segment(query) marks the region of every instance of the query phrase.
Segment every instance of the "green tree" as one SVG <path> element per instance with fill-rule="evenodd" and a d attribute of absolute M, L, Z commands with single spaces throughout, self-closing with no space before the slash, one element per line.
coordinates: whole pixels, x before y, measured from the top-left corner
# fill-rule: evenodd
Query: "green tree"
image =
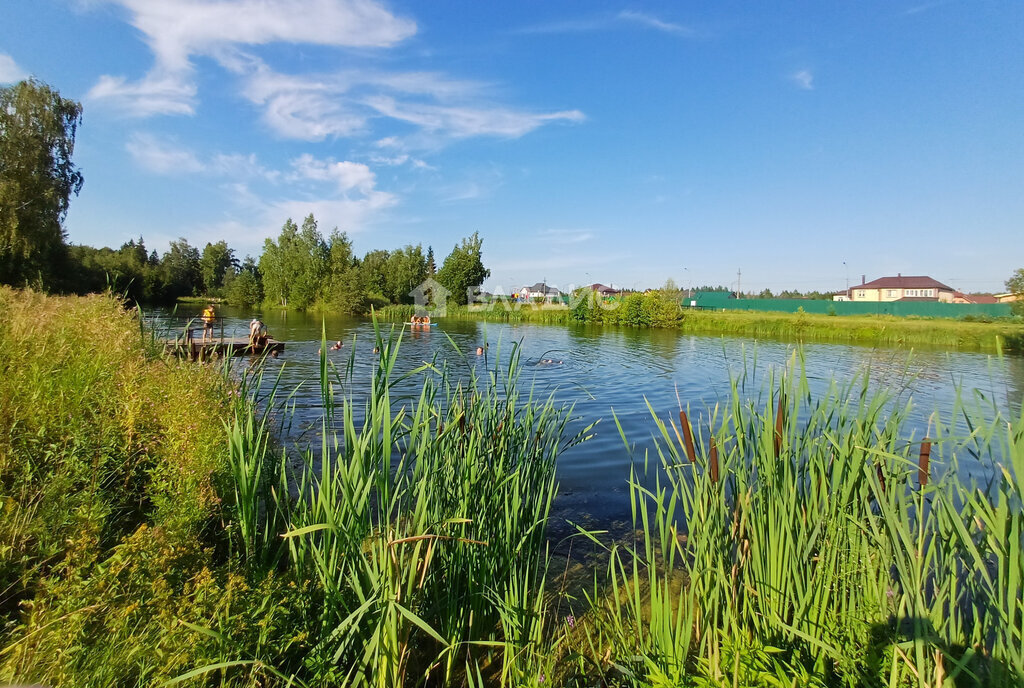
<path fill-rule="evenodd" d="M 300 273 L 300 278 L 296 291 L 296 296 L 299 300 L 298 308 L 307 308 L 314 303 L 322 299 L 326 289 L 326 279 L 328 275 L 329 261 L 328 247 L 318 229 L 318 225 L 313 215 L 309 214 L 305 219 L 299 233 L 300 246 L 302 250 L 301 254 L 305 261 L 304 268 Z"/>
<path fill-rule="evenodd" d="M 579 287 L 572 292 L 570 300 L 571 306 L 571 317 L 578 322 L 595 321 L 594 312 L 597 308 L 597 304 L 600 297 L 597 292 L 592 290 L 588 287 Z"/>
<path fill-rule="evenodd" d="M 164 254 L 161 263 L 161 268 L 166 289 L 166 297 L 171 300 L 181 296 L 195 296 L 201 286 L 200 255 L 198 248 L 191 246 L 185 238 L 181 238 L 171 242 L 169 251 Z"/>
<path fill-rule="evenodd" d="M 464 305 L 468 302 L 470 290 L 481 285 L 490 275 L 490 270 L 484 267 L 481 256 L 482 239 L 479 238 L 478 233 L 474 233 L 471 237 L 464 238 L 445 259 L 437 275 L 437 280 L 451 292 L 451 297 L 457 304 Z"/>
<path fill-rule="evenodd" d="M 257 305 L 263 301 L 262 279 L 257 264 L 251 256 L 247 256 L 237 271 L 233 273 L 229 273 L 225 281 L 224 291 L 229 304 L 250 307 Z"/>
<path fill-rule="evenodd" d="M 335 228 L 328 240 L 328 292 L 325 297 L 325 302 L 331 309 L 350 314 L 360 314 L 365 312 L 368 306 L 359 265 L 353 253 L 351 241 L 346 232 L 340 232 Z"/>
<path fill-rule="evenodd" d="M 388 256 L 385 266 L 385 295 L 392 303 L 401 304 L 410 304 L 414 302 L 410 292 L 422 283 L 428 275 L 428 263 L 420 245 L 414 246 L 408 245 L 403 248 L 391 252 Z"/>
<path fill-rule="evenodd" d="M 1015 314 L 1024 316 L 1024 267 L 1016 270 L 1010 278 L 1005 282 L 1005 286 L 1008 292 L 1013 294 L 1016 298 L 1012 305 L 1012 309 Z"/>
<path fill-rule="evenodd" d="M 265 297 L 270 303 L 300 309 L 306 309 L 323 296 L 329 261 L 328 248 L 318 230 L 315 218 L 311 213 L 304 221 L 301 230 L 289 217 L 276 241 L 267 238 L 259 263 L 259 269 L 262 274 Z"/>
<path fill-rule="evenodd" d="M 200 271 L 202 279 L 202 287 L 205 294 L 210 295 L 221 295 L 227 274 L 234 272 L 237 267 L 237 261 L 234 256 L 234 251 L 228 247 L 227 243 L 223 240 L 216 243 L 207 243 L 200 259 Z"/>
<path fill-rule="evenodd" d="M 389 252 L 385 250 L 372 250 L 365 255 L 360 264 L 361 277 L 363 286 L 370 298 L 375 300 L 380 299 L 386 300 L 387 282 L 386 274 Z"/>
<path fill-rule="evenodd" d="M 427 274 L 430 276 L 434 276 L 437 271 L 435 259 L 433 250 L 432 246 L 428 246 L 427 259 Z"/>
<path fill-rule="evenodd" d="M 263 289 L 266 302 L 287 307 L 290 285 L 294 278 L 290 271 L 286 257 L 290 251 L 298 232 L 298 226 L 288 217 L 276 241 L 268 237 L 265 241 L 263 250 L 258 262 L 259 270 L 263 277 Z"/>
<path fill-rule="evenodd" d="M 82 106 L 75 101 L 62 98 L 57 91 L 36 80 L 30 80 L 0 89 L 0 282 L 16 285 L 36 282 L 43 287 L 51 286 L 66 254 L 65 235 L 62 224 L 68 210 L 71 194 L 78 195 L 83 183 L 83 176 L 72 161 L 76 132 L 81 120 Z"/>

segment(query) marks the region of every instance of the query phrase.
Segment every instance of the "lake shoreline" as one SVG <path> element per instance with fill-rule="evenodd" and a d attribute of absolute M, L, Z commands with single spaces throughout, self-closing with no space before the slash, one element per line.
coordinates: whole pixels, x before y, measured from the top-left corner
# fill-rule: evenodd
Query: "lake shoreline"
<path fill-rule="evenodd" d="M 485 306 L 449 306 L 437 322 L 450 320 L 561 325 L 588 325 L 620 329 L 666 329 L 694 335 L 713 336 L 724 335 L 756 339 L 767 338 L 779 341 L 835 343 L 902 348 L 924 347 L 929 349 L 991 353 L 1024 353 L 1024 324 L 1005 322 L 979 322 L 945 319 L 907 318 L 887 315 L 867 316 L 836 316 L 806 313 L 783 313 L 763 311 L 704 311 L 680 309 L 679 317 L 637 327 L 600 320 L 575 320 L 571 309 L 529 306 L 516 308 L 496 304 Z M 374 312 L 377 317 L 388 322 L 407 322 L 415 312 L 415 306 L 391 305 Z"/>

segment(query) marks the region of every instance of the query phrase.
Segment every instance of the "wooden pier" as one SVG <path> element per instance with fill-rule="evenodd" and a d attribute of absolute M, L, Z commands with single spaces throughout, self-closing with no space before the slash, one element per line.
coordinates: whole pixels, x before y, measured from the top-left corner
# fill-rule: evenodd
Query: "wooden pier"
<path fill-rule="evenodd" d="M 228 338 L 203 341 L 199 338 L 179 339 L 165 341 L 165 351 L 170 354 L 188 357 L 193 360 L 208 360 L 214 357 L 237 356 L 260 356 L 266 353 L 275 356 L 284 351 L 285 346 L 284 342 L 269 339 L 265 344 L 252 346 L 247 338 Z"/>

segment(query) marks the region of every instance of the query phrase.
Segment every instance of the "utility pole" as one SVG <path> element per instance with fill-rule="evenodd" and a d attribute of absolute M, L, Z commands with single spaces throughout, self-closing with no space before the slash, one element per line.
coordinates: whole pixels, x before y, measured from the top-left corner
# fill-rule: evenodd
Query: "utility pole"
<path fill-rule="evenodd" d="M 738 269 L 737 274 L 737 298 L 742 298 L 741 277 L 741 269 Z"/>

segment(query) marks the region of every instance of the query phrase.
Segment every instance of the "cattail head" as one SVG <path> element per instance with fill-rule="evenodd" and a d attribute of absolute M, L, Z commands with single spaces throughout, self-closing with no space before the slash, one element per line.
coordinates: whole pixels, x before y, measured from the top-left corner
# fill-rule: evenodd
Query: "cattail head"
<path fill-rule="evenodd" d="M 694 444 L 692 428 L 687 415 L 685 411 L 680 410 L 679 415 L 685 445 L 685 449 L 687 456 L 692 463 L 696 460 L 694 449 Z"/>
<path fill-rule="evenodd" d="M 931 447 L 931 441 L 926 437 L 921 443 L 919 459 L 919 485 L 922 487 L 927 484 L 929 476 L 929 470 Z"/>
<path fill-rule="evenodd" d="M 719 477 L 718 452 L 714 436 L 711 436 L 710 441 L 710 467 L 712 482 L 717 484 Z"/>

